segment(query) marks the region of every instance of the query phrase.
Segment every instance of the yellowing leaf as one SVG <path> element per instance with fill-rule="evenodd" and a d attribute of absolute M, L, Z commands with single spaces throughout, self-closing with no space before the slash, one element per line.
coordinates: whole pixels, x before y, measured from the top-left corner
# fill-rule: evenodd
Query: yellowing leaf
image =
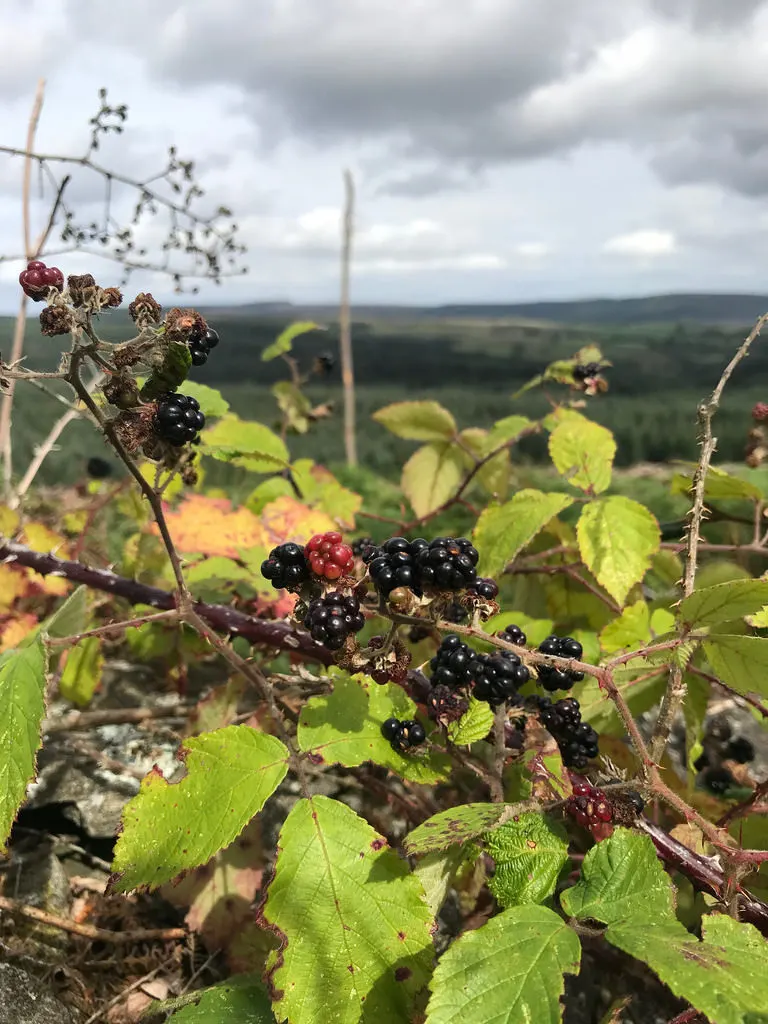
<path fill-rule="evenodd" d="M 407 439 L 419 441 L 449 441 L 456 437 L 457 426 L 452 414 L 436 401 L 425 400 L 423 401 L 408 401 L 391 404 L 373 413 L 372 418 L 397 436 Z"/>
<path fill-rule="evenodd" d="M 502 505 L 492 505 L 485 509 L 479 518 L 474 531 L 474 542 L 480 553 L 480 570 L 484 575 L 493 576 L 501 574 L 512 559 L 557 515 L 573 503 L 573 499 L 567 495 L 555 493 L 546 493 L 532 489 L 526 489 L 519 492 L 509 501 Z"/>
<path fill-rule="evenodd" d="M 568 418 L 559 424 L 549 436 L 549 452 L 556 469 L 574 486 L 593 494 L 601 493 L 610 485 L 613 461 L 616 453 L 616 443 L 612 433 L 604 427 L 585 418 Z"/>
<path fill-rule="evenodd" d="M 600 635 L 600 645 L 603 651 L 609 654 L 624 649 L 638 648 L 650 640 L 650 617 L 648 605 L 641 599 L 624 609 L 621 615 L 607 624 Z"/>
<path fill-rule="evenodd" d="M 67 651 L 59 688 L 62 698 L 83 707 L 89 703 L 100 683 L 104 662 L 100 637 L 86 637 L 75 647 Z"/>
<path fill-rule="evenodd" d="M 0 564 L 0 612 L 9 611 L 17 599 L 25 595 L 28 591 L 28 585 L 26 577 L 12 564 Z"/>
<path fill-rule="evenodd" d="M 465 474 L 465 463 L 461 449 L 450 443 L 436 443 L 423 446 L 414 453 L 403 468 L 401 486 L 415 513 L 419 517 L 425 516 L 437 509 L 455 494 Z"/>
<path fill-rule="evenodd" d="M 279 335 L 277 339 L 263 350 L 261 356 L 262 361 L 269 361 L 280 355 L 290 351 L 294 340 L 303 334 L 318 330 L 323 332 L 326 328 L 312 321 L 298 321 L 288 325 Z"/>
<path fill-rule="evenodd" d="M 0 627 L 0 652 L 9 650 L 18 646 L 38 625 L 38 619 L 32 613 L 22 613 L 14 616 Z"/>
<path fill-rule="evenodd" d="M 243 506 L 233 511 L 231 501 L 193 494 L 182 501 L 176 510 L 166 510 L 166 517 L 171 535 L 178 550 L 184 553 L 197 553 L 235 558 L 242 549 L 261 545 L 268 546 L 271 536 L 266 526 L 251 512 Z M 152 533 L 159 534 L 157 526 L 152 524 Z"/>
<path fill-rule="evenodd" d="M 289 453 L 283 441 L 265 425 L 258 422 L 244 421 L 232 413 L 228 413 L 211 427 L 205 429 L 202 434 L 201 452 L 222 461 L 229 462 L 257 473 L 271 473 L 288 465 Z"/>
<path fill-rule="evenodd" d="M 312 509 L 297 499 L 288 495 L 280 497 L 266 505 L 262 511 L 261 520 L 267 530 L 272 544 L 276 544 L 291 541 L 298 543 L 305 543 L 315 534 L 337 529 L 337 525 L 326 513 L 317 509 Z"/>
<path fill-rule="evenodd" d="M 577 536 L 582 559 L 597 580 L 619 604 L 623 605 L 631 588 L 641 581 L 650 564 L 651 557 L 659 549 L 660 531 L 656 518 L 641 504 L 623 496 L 609 496 L 592 502 L 583 509 L 577 525 Z"/>

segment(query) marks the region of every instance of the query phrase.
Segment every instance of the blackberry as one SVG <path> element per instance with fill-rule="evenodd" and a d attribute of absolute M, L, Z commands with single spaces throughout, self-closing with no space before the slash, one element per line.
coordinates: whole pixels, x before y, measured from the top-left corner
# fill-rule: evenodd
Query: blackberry
<path fill-rule="evenodd" d="M 279 545 L 272 550 L 268 558 L 261 564 L 261 574 L 270 581 L 275 589 L 286 589 L 293 590 L 298 588 L 310 579 L 310 571 L 303 546 L 290 542 Z"/>
<path fill-rule="evenodd" d="M 371 579 L 380 595 L 386 597 L 395 589 L 402 587 L 417 591 L 415 555 L 427 549 L 428 545 L 427 541 L 419 538 L 411 542 L 401 536 L 387 539 L 383 545 L 366 549 L 362 558 L 367 564 Z"/>
<path fill-rule="evenodd" d="M 182 394 L 168 393 L 158 399 L 154 422 L 155 431 L 160 438 L 175 447 L 182 447 L 185 443 L 196 441 L 200 430 L 205 426 L 205 418 L 196 399 Z"/>
<path fill-rule="evenodd" d="M 354 555 L 351 547 L 343 542 L 342 535 L 335 531 L 329 531 L 324 533 L 313 536 L 306 545 L 306 555 L 313 573 L 330 581 L 338 579 L 342 576 L 351 573 L 354 567 Z"/>
<path fill-rule="evenodd" d="M 434 590 L 459 591 L 472 588 L 477 580 L 476 566 L 480 555 L 467 538 L 438 537 L 428 544 L 424 541 L 412 542 L 413 545 L 419 544 L 418 550 L 412 547 L 411 553 L 416 565 L 417 586 L 421 590 Z"/>
<path fill-rule="evenodd" d="M 414 720 L 405 720 L 401 721 L 395 718 L 390 718 L 383 723 L 381 729 L 382 735 L 387 739 L 394 750 L 403 753 L 410 748 L 418 746 L 426 740 L 426 734 L 422 725 Z"/>
<path fill-rule="evenodd" d="M 321 643 L 330 650 L 336 650 L 342 647 L 347 637 L 361 631 L 365 624 L 365 618 L 361 612 L 358 598 L 337 592 L 331 592 L 311 601 L 303 623 L 304 627 L 309 630 L 313 639 Z"/>
<path fill-rule="evenodd" d="M 575 381 L 582 382 L 589 378 L 593 378 L 599 375 L 601 368 L 599 363 L 592 362 L 592 363 L 576 365 L 573 369 L 573 377 Z"/>
<path fill-rule="evenodd" d="M 547 665 L 540 665 L 537 669 L 539 683 L 549 692 L 568 689 L 575 683 L 584 679 L 584 673 L 570 671 Z M 570 637 L 560 638 L 552 634 L 540 644 L 538 649 L 540 653 L 563 658 L 581 659 L 583 652 L 582 645 L 576 640 Z"/>
<path fill-rule="evenodd" d="M 445 686 L 452 690 L 468 686 L 473 678 L 473 674 L 480 662 L 481 657 L 475 652 L 455 634 L 445 634 L 437 651 L 429 663 L 433 673 L 431 679 L 433 687 Z"/>
<path fill-rule="evenodd" d="M 473 693 L 476 699 L 487 702 L 493 707 L 497 707 L 506 702 L 517 698 L 519 688 L 527 682 L 530 677 L 529 671 L 517 655 L 511 652 L 503 651 L 487 656 L 480 664 L 480 671 L 475 671 Z"/>
<path fill-rule="evenodd" d="M 196 366 L 202 365 L 206 363 L 211 349 L 215 348 L 219 343 L 220 339 L 218 333 L 211 328 L 207 328 L 204 332 L 200 330 L 194 330 L 187 339 L 188 346 L 192 360 L 192 364 Z"/>
<path fill-rule="evenodd" d="M 353 541 L 351 545 L 354 556 L 364 559 L 366 552 L 375 547 L 373 539 L 369 536 L 364 536 Z"/>
<path fill-rule="evenodd" d="M 565 805 L 567 813 L 576 820 L 579 825 L 586 828 L 594 828 L 611 822 L 613 818 L 613 809 L 608 799 L 603 791 L 593 786 L 585 779 L 581 779 L 573 783 L 573 794 L 568 800 Z"/>
<path fill-rule="evenodd" d="M 625 792 L 624 796 L 627 801 L 633 808 L 639 816 L 643 811 L 645 806 L 645 802 L 642 796 L 638 792 L 629 790 Z"/>
<path fill-rule="evenodd" d="M 743 764 L 753 760 L 755 756 L 755 750 L 753 744 L 745 737 L 737 737 L 729 742 L 725 751 L 725 758 Z"/>
<path fill-rule="evenodd" d="M 704 786 L 716 795 L 724 795 L 732 787 L 736 785 L 733 775 L 724 767 L 709 768 L 703 773 L 702 780 Z"/>
<path fill-rule="evenodd" d="M 470 589 L 470 594 L 475 595 L 484 600 L 495 600 L 499 593 L 499 587 L 494 579 L 478 577 Z"/>
<path fill-rule="evenodd" d="M 527 645 L 527 639 L 526 635 L 518 625 L 509 625 L 504 630 L 497 633 L 496 636 L 507 643 L 523 647 Z"/>
<path fill-rule="evenodd" d="M 574 698 L 566 698 L 553 703 L 547 698 L 538 698 L 539 716 L 541 722 L 554 738 L 560 750 L 564 765 L 570 768 L 582 769 L 586 767 L 589 760 L 599 755 L 598 737 L 594 729 L 587 723 L 582 722 L 579 704 Z"/>
<path fill-rule="evenodd" d="M 103 458 L 94 456 L 87 461 L 86 471 L 89 477 L 96 480 L 105 479 L 111 476 L 112 472 L 112 465 Z"/>

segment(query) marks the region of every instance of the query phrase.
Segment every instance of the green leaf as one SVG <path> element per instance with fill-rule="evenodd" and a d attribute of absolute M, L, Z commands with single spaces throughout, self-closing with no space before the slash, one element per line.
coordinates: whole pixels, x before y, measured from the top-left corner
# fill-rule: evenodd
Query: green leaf
<path fill-rule="evenodd" d="M 189 869 L 205 863 L 219 850 L 234 841 L 282 781 L 287 771 L 288 752 L 280 740 L 245 725 L 234 725 L 184 741 L 181 750 L 186 772 L 179 781 L 169 784 L 156 768 L 142 780 L 140 792 L 124 807 L 121 832 L 115 847 L 111 888 L 125 893 L 136 888 L 154 889 Z"/>
<path fill-rule="evenodd" d="M 206 418 L 215 418 L 224 416 L 229 410 L 230 406 L 218 390 L 199 383 L 186 380 L 179 388 L 179 393 L 196 399 L 200 406 L 200 410 Z"/>
<path fill-rule="evenodd" d="M 691 628 L 735 620 L 757 612 L 768 603 L 768 580 L 750 579 L 748 580 L 735 580 L 695 591 L 681 602 L 679 609 L 679 618 Z"/>
<path fill-rule="evenodd" d="M 627 728 L 620 719 L 615 706 L 594 677 L 590 677 L 575 686 L 571 694 L 579 701 L 582 719 L 594 727 L 601 735 L 624 736 Z M 648 667 L 645 663 L 642 668 L 634 667 L 623 673 L 616 671 L 614 680 L 619 691 L 636 717 L 657 704 L 666 685 L 667 673 L 665 669 L 660 669 L 659 674 L 648 677 L 636 682 L 634 677 L 647 674 Z"/>
<path fill-rule="evenodd" d="M 279 408 L 284 415 L 289 427 L 300 434 L 306 433 L 310 423 L 309 416 L 312 411 L 312 404 L 296 384 L 290 381 L 279 381 L 271 389 Z"/>
<path fill-rule="evenodd" d="M 459 806 L 439 813 L 425 821 L 404 838 L 404 845 L 407 854 L 422 854 L 446 849 L 455 844 L 469 841 L 496 827 L 524 812 L 530 810 L 529 806 L 518 804 L 506 805 L 502 804 L 474 803 Z"/>
<path fill-rule="evenodd" d="M 578 974 L 580 962 L 580 944 L 577 936 L 558 915 L 545 907 L 523 906 L 507 910 L 493 918 L 480 928 L 466 933 L 453 943 L 441 957 L 430 983 L 431 995 L 427 1010 L 427 1024 L 557 1024 L 562 1018 L 561 998 L 564 990 L 563 974 Z"/>
<path fill-rule="evenodd" d="M 486 461 L 475 473 L 473 478 L 489 495 L 505 497 L 507 491 L 511 472 L 510 456 L 508 450 L 504 449 Z M 469 428 L 461 431 L 459 437 L 464 447 L 474 454 L 477 459 L 482 459 L 493 449 L 488 446 L 487 440 L 488 436 L 487 431 L 477 428 Z M 476 459 L 471 457 L 465 450 L 464 455 L 465 472 L 471 472 L 476 464 Z"/>
<path fill-rule="evenodd" d="M 252 975 L 237 975 L 227 981 L 206 989 L 186 994 L 180 998 L 152 1004 L 141 1019 L 153 1018 L 162 1013 L 174 1012 L 169 1021 L 173 1024 L 276 1024 L 269 998 L 260 979 Z"/>
<path fill-rule="evenodd" d="M 524 416 L 516 415 L 511 415 L 495 422 L 486 439 L 486 451 L 489 452 L 506 443 L 511 445 L 516 440 L 533 425 L 531 420 Z"/>
<path fill-rule="evenodd" d="M 763 498 L 762 491 L 756 485 L 731 474 L 717 467 L 710 467 L 707 474 L 705 485 L 705 497 L 713 500 L 746 499 L 753 501 Z M 692 484 L 692 475 L 676 474 L 672 479 L 670 487 L 672 494 L 690 495 Z"/>
<path fill-rule="evenodd" d="M 19 808 L 25 797 L 27 786 L 34 776 L 37 752 L 41 745 L 41 727 L 45 710 L 47 655 L 40 637 L 22 648 L 5 652 L 0 657 L 0 852 L 5 852 L 5 844 Z"/>
<path fill-rule="evenodd" d="M 730 687 L 740 694 L 756 693 L 764 697 L 768 697 L 768 638 L 725 634 L 712 634 L 708 640 L 704 642 L 703 647 L 713 673 Z"/>
<path fill-rule="evenodd" d="M 566 419 L 555 428 L 549 439 L 549 452 L 556 469 L 574 486 L 596 495 L 607 489 L 611 481 L 613 461 L 616 453 L 616 443 L 610 430 L 583 417 Z"/>
<path fill-rule="evenodd" d="M 192 365 L 190 350 L 186 344 L 179 342 L 170 342 L 164 355 L 162 365 L 155 368 L 141 388 L 140 395 L 145 401 L 157 398 L 165 392 L 174 391 L 184 382 Z"/>
<path fill-rule="evenodd" d="M 581 882 L 561 895 L 562 908 L 571 915 L 608 924 L 605 939 L 621 950 L 649 965 L 671 990 L 718 1024 L 739 1024 L 764 1018 L 768 999 L 768 947 L 758 930 L 724 915 L 706 915 L 702 922 L 703 942 L 689 933 L 675 915 L 672 885 L 656 855 L 651 839 L 620 828 L 608 839 L 591 848 L 583 861 Z"/>
<path fill-rule="evenodd" d="M 449 724 L 447 728 L 448 737 L 457 746 L 469 745 L 486 737 L 493 725 L 494 717 L 493 711 L 488 703 L 470 697 L 469 708 L 459 720 Z"/>
<path fill-rule="evenodd" d="M 600 635 L 600 646 L 605 653 L 610 654 L 620 650 L 629 650 L 641 647 L 649 642 L 651 638 L 650 615 L 647 603 L 641 599 L 631 605 L 626 606 L 621 614 L 605 626 Z"/>
<path fill-rule="evenodd" d="M 465 475 L 465 465 L 462 450 L 452 443 L 427 444 L 420 448 L 412 455 L 403 468 L 401 480 L 401 487 L 417 517 L 425 516 L 437 509 L 455 494 Z"/>
<path fill-rule="evenodd" d="M 89 703 L 100 683 L 104 662 L 100 637 L 85 637 L 79 644 L 68 651 L 65 665 L 60 680 L 59 689 L 62 698 L 83 707 Z"/>
<path fill-rule="evenodd" d="M 583 509 L 577 525 L 577 537 L 582 559 L 597 580 L 619 604 L 623 605 L 631 588 L 641 581 L 650 564 L 651 556 L 658 550 L 661 537 L 658 522 L 648 509 L 631 499 L 616 495 L 593 501 Z"/>
<path fill-rule="evenodd" d="M 315 330 L 324 331 L 326 328 L 314 322 L 308 321 L 298 321 L 287 326 L 279 335 L 277 339 L 263 350 L 261 357 L 262 361 L 269 361 L 291 350 L 293 342 L 297 337 Z"/>
<path fill-rule="evenodd" d="M 299 749 L 309 754 L 314 763 L 340 764 L 346 767 L 355 767 L 367 762 L 380 763 L 405 779 L 425 784 L 432 784 L 447 778 L 452 762 L 441 752 L 433 749 L 422 755 L 416 752 L 405 755 L 393 749 L 381 732 L 382 723 L 392 716 L 402 720 L 414 719 L 417 707 L 400 686 L 388 683 L 381 685 L 363 675 L 350 676 L 338 669 L 332 670 L 333 689 L 330 693 L 310 698 L 301 710 L 297 735 Z"/>
<path fill-rule="evenodd" d="M 482 851 L 474 844 L 452 846 L 449 850 L 431 852 L 419 860 L 414 869 L 414 873 L 422 885 L 431 914 L 436 917 L 459 870 L 471 861 L 475 860 Z"/>
<path fill-rule="evenodd" d="M 398 437 L 419 441 L 449 441 L 455 439 L 457 432 L 457 425 L 451 413 L 436 401 L 425 400 L 423 401 L 407 401 L 390 404 L 372 414 L 372 418 Z"/>
<path fill-rule="evenodd" d="M 204 430 L 202 434 L 202 443 L 199 450 L 203 453 L 224 462 L 230 462 L 254 472 L 269 473 L 288 465 L 289 453 L 284 443 L 275 433 L 262 423 L 246 421 L 229 412 L 213 426 Z"/>
<path fill-rule="evenodd" d="M 480 552 L 480 571 L 483 575 L 496 576 L 501 575 L 510 561 L 557 515 L 573 503 L 573 499 L 566 494 L 546 493 L 532 489 L 524 489 L 503 505 L 491 505 L 481 513 L 474 530 L 474 543 Z"/>
<path fill-rule="evenodd" d="M 63 638 L 81 633 L 88 629 L 91 621 L 88 602 L 89 598 L 88 587 L 80 586 L 73 591 L 51 616 L 46 619 L 41 623 L 40 632 L 54 638 Z"/>
<path fill-rule="evenodd" d="M 530 903 L 540 903 L 552 896 L 560 873 L 568 858 L 568 843 L 564 830 L 550 822 L 542 814 L 530 812 L 517 817 L 484 836 L 485 849 L 495 861 L 495 871 L 488 888 L 503 908 Z"/>
<path fill-rule="evenodd" d="M 281 936 L 283 944 L 279 952 L 271 954 L 267 964 L 270 986 L 277 994 L 272 1003 L 279 1020 L 286 1018 L 293 1024 L 352 1024 L 411 1020 L 413 999 L 428 980 L 433 957 L 431 931 L 433 921 L 421 885 L 404 860 L 387 847 L 386 840 L 352 810 L 338 801 L 322 796 L 298 801 L 280 831 L 275 871 L 262 912 L 263 921 Z"/>

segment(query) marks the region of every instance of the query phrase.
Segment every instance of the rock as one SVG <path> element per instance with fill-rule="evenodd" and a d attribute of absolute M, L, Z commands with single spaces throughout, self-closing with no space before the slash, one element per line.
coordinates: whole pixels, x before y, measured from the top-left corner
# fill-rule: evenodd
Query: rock
<path fill-rule="evenodd" d="M 5 963 L 0 963 L 0 1024 L 73 1024 L 73 1017 L 66 1006 L 50 994 L 50 986 L 46 986 L 34 976 L 19 968 Z"/>

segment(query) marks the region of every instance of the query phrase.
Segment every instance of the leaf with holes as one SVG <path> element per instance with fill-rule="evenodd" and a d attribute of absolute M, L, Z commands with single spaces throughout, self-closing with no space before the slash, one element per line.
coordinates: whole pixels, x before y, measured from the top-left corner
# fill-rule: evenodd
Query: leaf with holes
<path fill-rule="evenodd" d="M 423 401 L 406 401 L 391 404 L 373 413 L 372 418 L 398 437 L 419 441 L 449 441 L 456 437 L 457 425 L 451 413 L 436 401 L 425 400 Z"/>
<path fill-rule="evenodd" d="M 564 830 L 537 813 L 527 813 L 513 819 L 484 836 L 485 848 L 495 862 L 495 872 L 489 883 L 490 891 L 503 908 L 529 903 L 541 903 L 552 895 L 560 873 L 568 858 L 568 843 Z"/>
<path fill-rule="evenodd" d="M 619 604 L 623 605 L 631 588 L 641 581 L 649 567 L 652 555 L 658 550 L 661 536 L 657 520 L 645 507 L 633 500 L 622 496 L 616 495 L 590 502 L 582 512 L 577 525 L 577 537 L 582 559 L 597 580 Z"/>
<path fill-rule="evenodd" d="M 451 767 L 450 760 L 441 751 L 429 750 L 421 755 L 416 751 L 405 754 L 395 751 L 381 733 L 382 724 L 390 717 L 406 720 L 415 718 L 416 706 L 400 686 L 388 683 L 380 686 L 364 675 L 350 676 L 338 669 L 331 669 L 333 688 L 330 693 L 310 698 L 301 710 L 297 736 L 299 747 L 316 763 L 339 764 L 350 768 L 369 762 L 380 764 L 406 779 L 425 784 L 433 784 L 447 778 Z"/>
<path fill-rule="evenodd" d="M 481 513 L 474 530 L 474 543 L 480 553 L 480 571 L 485 575 L 494 577 L 502 574 L 510 561 L 556 516 L 574 502 L 567 494 L 547 493 L 532 489 L 521 490 L 509 501 L 501 505 L 491 505 Z"/>
<path fill-rule="evenodd" d="M 430 983 L 431 995 L 427 1010 L 426 1024 L 556 1024 L 562 1020 L 561 998 L 564 991 L 564 974 L 578 974 L 580 962 L 580 945 L 578 937 L 562 918 L 547 908 L 529 905 L 509 909 L 493 918 L 480 928 L 466 933 L 456 940 L 441 957 Z"/>
<path fill-rule="evenodd" d="M 460 448 L 449 442 L 424 445 L 415 452 L 402 468 L 401 487 L 415 513 L 419 517 L 429 515 L 456 494 L 464 476 L 465 471 L 464 454 Z"/>
<path fill-rule="evenodd" d="M 607 489 L 611 481 L 613 461 L 616 453 L 616 442 L 610 430 L 583 417 L 572 417 L 561 422 L 552 432 L 549 439 L 549 452 L 556 469 L 572 485 L 592 494 L 598 494 Z"/>
<path fill-rule="evenodd" d="M 414 998 L 428 981 L 433 955 L 431 931 L 434 922 L 418 879 L 368 823 L 339 801 L 320 796 L 301 800 L 292 809 L 280 832 L 275 870 L 261 914 L 264 923 L 282 937 L 282 948 L 268 959 L 268 978 L 275 995 L 272 1005 L 280 1021 L 286 1018 L 293 1024 L 358 1024 L 412 1019 Z"/>
<path fill-rule="evenodd" d="M 4 852 L 5 844 L 19 808 L 25 797 L 27 786 L 34 776 L 37 752 L 41 745 L 41 727 L 44 715 L 47 659 L 42 641 L 38 637 L 34 642 L 21 649 L 8 651 L 0 656 L 0 852 Z"/>
<path fill-rule="evenodd" d="M 185 871 L 206 863 L 217 851 L 233 842 L 283 780 L 287 771 L 288 751 L 279 740 L 245 725 L 234 725 L 184 741 L 180 753 L 187 771 L 179 781 L 170 784 L 156 768 L 142 780 L 140 791 L 124 808 L 121 831 L 116 844 L 110 886 L 113 891 L 127 892 L 137 888 L 154 889 Z"/>
<path fill-rule="evenodd" d="M 741 1024 L 749 1020 L 760 1021 L 768 1004 L 768 948 L 762 935 L 751 925 L 740 923 L 724 915 L 705 915 L 702 922 L 703 942 L 689 933 L 675 915 L 672 883 L 659 861 L 651 838 L 620 828 L 608 839 L 591 848 L 583 861 L 581 882 L 561 895 L 562 906 L 568 915 L 606 923 L 605 939 L 616 947 L 647 964 L 674 993 L 719 1024 Z"/>

